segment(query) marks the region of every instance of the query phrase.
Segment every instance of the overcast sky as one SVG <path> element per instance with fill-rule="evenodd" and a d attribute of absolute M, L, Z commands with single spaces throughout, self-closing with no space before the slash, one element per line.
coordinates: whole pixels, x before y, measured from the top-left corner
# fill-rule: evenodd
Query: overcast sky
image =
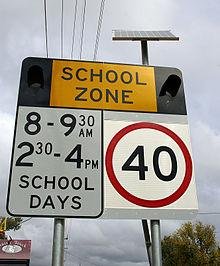
<path fill-rule="evenodd" d="M 112 29 L 143 30 L 170 30 L 180 38 L 179 42 L 150 42 L 149 47 L 149 56 L 150 64 L 154 66 L 168 66 L 180 68 L 183 74 L 194 164 L 199 208 L 199 213 L 211 213 L 209 214 L 198 214 L 197 219 L 216 226 L 217 238 L 220 242 L 220 209 L 219 205 L 220 195 L 220 155 L 220 125 L 219 121 L 220 113 L 219 101 L 220 97 L 219 83 L 220 71 L 220 16 L 220 0 L 207 1 L 203 0 L 134 0 L 106 0 L 97 59 L 98 61 L 141 64 L 140 42 L 111 42 Z M 0 167 L 1 171 L 0 204 L 0 216 L 6 215 L 5 204 L 17 98 L 20 74 L 21 63 L 24 58 L 31 56 L 46 57 L 44 25 L 43 0 L 0 0 L 0 88 L 1 92 L 0 103 Z M 142 266 L 146 265 L 147 258 L 142 229 L 140 220 L 73 220 L 67 219 L 65 237 L 69 236 L 65 242 L 65 265 L 104 266 Z M 48 266 L 51 262 L 51 256 L 53 225 L 53 219 L 45 219 L 35 218 L 23 224 L 22 229 L 17 232 L 9 232 L 14 239 L 32 239 L 31 266 Z M 83 42 L 82 59 L 89 60 L 93 59 L 96 32 L 99 13 L 100 0 L 87 0 L 85 31 Z M 49 57 L 60 58 L 60 32 L 61 0 L 47 0 Z M 75 1 L 64 0 L 64 57 L 70 59 L 73 18 Z M 74 59 L 79 59 L 79 50 L 82 9 L 83 0 L 78 0 L 78 6 L 74 52 Z M 182 221 L 161 221 L 161 231 L 163 236 L 172 232 L 181 225 Z"/>

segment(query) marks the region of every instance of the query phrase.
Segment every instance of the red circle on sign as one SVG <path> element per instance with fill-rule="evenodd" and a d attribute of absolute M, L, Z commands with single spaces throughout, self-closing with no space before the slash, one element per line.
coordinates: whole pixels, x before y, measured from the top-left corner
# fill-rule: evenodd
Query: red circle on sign
<path fill-rule="evenodd" d="M 110 181 L 113 186 L 120 195 L 132 203 L 144 207 L 149 207 L 153 208 L 166 206 L 172 203 L 178 199 L 184 194 L 190 183 L 192 175 L 192 162 L 191 157 L 187 148 L 183 141 L 171 130 L 163 126 L 154 123 L 144 122 L 133 124 L 120 130 L 112 139 L 107 149 L 106 154 L 105 163 L 106 161 L 106 170 Z M 185 173 L 183 181 L 179 187 L 174 193 L 169 196 L 162 199 L 156 200 L 148 200 L 137 197 L 133 195 L 129 192 L 121 185 L 116 176 L 114 172 L 113 165 L 113 155 L 115 148 L 120 140 L 127 134 L 135 130 L 142 129 L 144 128 L 156 130 L 161 132 L 167 135 L 175 141 L 181 150 L 183 154 L 185 162 Z"/>

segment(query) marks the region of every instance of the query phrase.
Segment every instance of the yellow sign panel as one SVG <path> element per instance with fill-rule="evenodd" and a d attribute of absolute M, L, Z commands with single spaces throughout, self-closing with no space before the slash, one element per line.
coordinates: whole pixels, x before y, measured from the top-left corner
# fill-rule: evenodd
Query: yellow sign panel
<path fill-rule="evenodd" d="M 115 110 L 140 111 L 157 112 L 156 91 L 154 69 L 153 67 L 100 63 L 94 62 L 53 60 L 50 102 L 50 106 L 85 108 Z"/>

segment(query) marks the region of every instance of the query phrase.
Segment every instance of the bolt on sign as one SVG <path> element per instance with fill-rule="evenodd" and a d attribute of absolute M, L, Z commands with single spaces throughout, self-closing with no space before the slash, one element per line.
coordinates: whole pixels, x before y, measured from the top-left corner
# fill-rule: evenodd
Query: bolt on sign
<path fill-rule="evenodd" d="M 177 68 L 144 66 L 94 62 L 64 60 L 37 58 L 26 58 L 23 62 L 21 73 L 10 174 L 7 202 L 7 210 L 11 215 L 20 216 L 60 217 L 127 219 L 138 219 L 142 218 L 161 219 L 189 219 L 195 217 L 198 209 L 186 109 L 182 75 Z"/>

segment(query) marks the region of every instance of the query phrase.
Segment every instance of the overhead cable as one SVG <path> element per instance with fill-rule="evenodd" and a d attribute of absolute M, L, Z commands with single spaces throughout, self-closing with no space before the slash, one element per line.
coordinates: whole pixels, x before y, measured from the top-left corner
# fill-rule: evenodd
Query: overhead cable
<path fill-rule="evenodd" d="M 32 219 L 32 217 L 28 218 L 26 220 L 22 220 L 20 224 L 22 224 Z"/>
<path fill-rule="evenodd" d="M 63 0 L 61 0 L 61 58 L 63 58 L 63 36 L 64 38 L 63 33 L 63 18 L 64 14 L 63 16 L 64 11 L 63 8 L 64 10 L 63 5 Z"/>
<path fill-rule="evenodd" d="M 75 32 L 76 21 L 77 13 L 77 4 L 78 0 L 75 0 L 74 14 L 73 25 L 72 40 L 72 44 L 71 48 L 72 46 L 71 51 L 71 59 L 73 59 L 73 52 L 74 46 Z"/>
<path fill-rule="evenodd" d="M 104 8 L 105 4 L 105 0 L 101 0 L 101 2 L 99 16 L 98 24 L 97 28 L 96 39 L 94 51 L 94 55 L 93 60 L 96 61 L 98 49 L 100 36 L 101 32 L 102 23 L 103 19 Z"/>
<path fill-rule="evenodd" d="M 220 212 L 198 212 L 199 216 L 200 214 L 203 215 L 220 215 Z"/>
<path fill-rule="evenodd" d="M 48 57 L 48 38 L 47 23 L 47 13 L 46 4 L 46 0 L 44 0 L 44 19 L 45 33 L 45 41 L 46 53 L 47 59 Z"/>
<path fill-rule="evenodd" d="M 81 32 L 80 45 L 80 54 L 79 58 L 81 59 L 82 55 L 83 39 L 84 34 L 85 20 L 86 6 L 86 2 L 88 1 L 84 0 L 84 4 L 82 18 L 82 28 Z"/>

